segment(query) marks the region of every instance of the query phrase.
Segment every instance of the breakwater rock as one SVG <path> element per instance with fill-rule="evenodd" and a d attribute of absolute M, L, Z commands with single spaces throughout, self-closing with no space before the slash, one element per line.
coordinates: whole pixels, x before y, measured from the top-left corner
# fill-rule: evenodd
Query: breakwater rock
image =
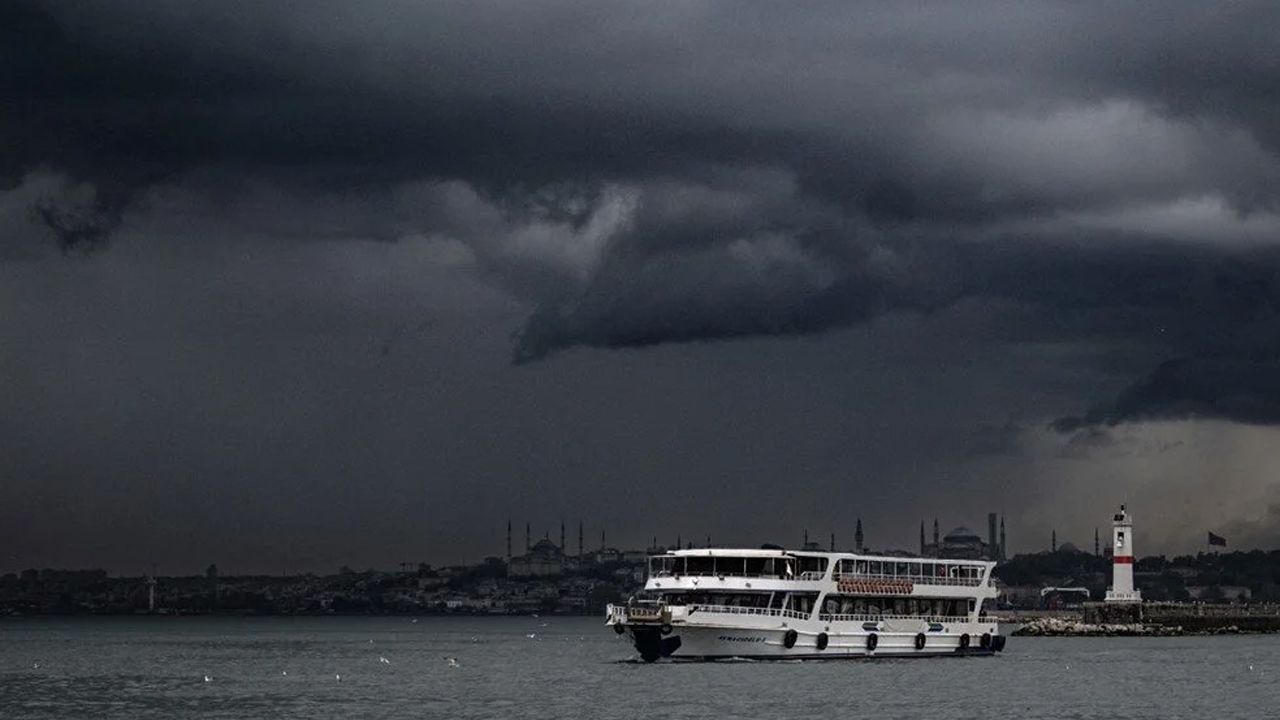
<path fill-rule="evenodd" d="M 1180 626 L 1154 625 L 1135 623 L 1088 623 L 1076 620 L 1048 617 L 1032 619 L 1012 634 L 1016 636 L 1178 636 L 1186 634 Z"/>
<path fill-rule="evenodd" d="M 1245 624 L 1225 624 L 1199 625 L 1194 623 L 1186 626 L 1166 623 L 1092 623 L 1063 618 L 1043 617 L 1031 620 L 1011 634 L 1015 636 L 1162 636 L 1259 634 L 1277 631 L 1273 627 Z"/>

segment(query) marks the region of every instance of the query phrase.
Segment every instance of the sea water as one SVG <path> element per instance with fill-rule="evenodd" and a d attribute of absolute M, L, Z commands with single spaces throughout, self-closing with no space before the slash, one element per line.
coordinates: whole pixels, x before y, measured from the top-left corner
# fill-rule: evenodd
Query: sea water
<path fill-rule="evenodd" d="M 0 618 L 0 718 L 765 718 L 772 720 L 796 718 L 1243 718 L 1280 716 L 1280 635 L 1167 638 L 1011 638 L 1005 653 L 997 657 L 862 661 L 639 663 L 629 643 L 604 626 L 602 618 L 485 618 L 331 617 L 295 618 L 141 617 L 133 618 Z"/>

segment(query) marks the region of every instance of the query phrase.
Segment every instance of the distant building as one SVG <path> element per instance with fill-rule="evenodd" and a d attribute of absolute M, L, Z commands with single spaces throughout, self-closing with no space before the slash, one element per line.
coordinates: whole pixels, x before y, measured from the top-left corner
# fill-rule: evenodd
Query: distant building
<path fill-rule="evenodd" d="M 514 577 L 539 577 L 561 575 L 566 570 L 566 559 L 562 549 L 549 540 L 544 538 L 533 545 L 525 555 L 512 557 L 508 565 L 508 575 Z"/>
<path fill-rule="evenodd" d="M 1002 557 L 1001 549 L 995 537 L 993 515 L 989 519 L 989 534 L 992 538 L 992 542 L 985 542 L 979 534 L 968 527 L 962 526 L 955 528 L 939 539 L 936 519 L 934 523 L 934 541 L 930 543 L 923 543 L 923 524 L 921 534 L 922 538 L 921 555 L 925 557 L 931 557 L 947 559 L 983 559 L 996 560 Z"/>

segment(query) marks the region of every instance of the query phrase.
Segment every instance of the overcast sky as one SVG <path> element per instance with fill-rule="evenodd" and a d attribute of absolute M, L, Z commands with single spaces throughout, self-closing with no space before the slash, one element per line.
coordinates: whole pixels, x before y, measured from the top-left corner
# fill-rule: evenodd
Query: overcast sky
<path fill-rule="evenodd" d="M 506 519 L 552 537 L 584 520 L 588 546 L 646 547 L 653 539 L 798 544 L 804 531 L 848 547 L 859 516 L 872 547 L 916 548 L 920 520 L 984 531 L 986 511 L 1005 512 L 1011 552 L 1048 549 L 1050 533 L 1085 548 L 1121 501 L 1136 515 L 1138 554 L 1196 552 L 1211 529 L 1237 547 L 1280 547 L 1280 67 L 1276 3 L 775 3 L 96 2 L 8 0 L 0 12 L 0 572 L 43 566 L 105 567 L 114 572 L 291 571 L 469 561 L 503 553 Z"/>

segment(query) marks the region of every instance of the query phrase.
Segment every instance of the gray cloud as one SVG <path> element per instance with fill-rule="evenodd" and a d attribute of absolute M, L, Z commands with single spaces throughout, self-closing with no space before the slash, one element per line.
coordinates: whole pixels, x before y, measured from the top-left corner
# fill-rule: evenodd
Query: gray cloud
<path fill-rule="evenodd" d="M 135 401 L 140 421 L 164 430 L 180 413 L 156 399 L 175 393 L 209 414 L 175 429 L 205 481 L 233 470 L 220 465 L 216 443 L 253 445 L 253 432 L 281 428 L 282 455 L 308 469 L 334 504 L 348 475 L 389 476 L 399 491 L 427 464 L 449 478 L 513 477 L 529 466 L 563 474 L 579 497 L 593 491 L 586 477 L 638 480 L 584 448 L 614 444 L 639 474 L 739 476 L 762 488 L 802 467 L 815 488 L 844 489 L 852 466 L 869 477 L 902 479 L 848 486 L 906 508 L 948 472 L 902 460 L 923 454 L 911 436 L 957 471 L 955 498 L 980 485 L 1033 501 L 996 481 L 974 478 L 1044 470 L 1021 456 L 1030 430 L 1051 421 L 1069 447 L 1042 451 L 1060 462 L 1094 462 L 1112 425 L 1196 416 L 1256 425 L 1280 423 L 1280 72 L 1270 35 L 1280 12 L 1272 5 L 235 2 L 186 7 L 158 0 L 0 4 L 0 265 L 10 281 L 6 394 L 33 408 L 62 372 L 73 379 L 58 408 L 103 425 Z M 53 479 L 90 473 L 94 462 L 51 467 L 58 446 L 13 416 L 2 419 L 37 449 L 10 463 L 16 477 Z M 110 483 L 138 474 L 140 453 L 83 432 L 85 453 L 108 458 Z M 759 405 L 735 403 L 784 367 L 812 384 L 767 393 Z M 271 488 L 290 464 L 245 451 L 245 475 Z M 491 446 L 420 407 L 514 443 L 493 460 Z M 416 455 L 411 427 L 429 426 L 441 455 Z M 96 248 L 118 239 L 109 252 L 40 259 L 42 247 Z M 206 380 L 227 404 L 178 391 Z M 444 481 L 432 486 L 454 505 L 475 499 Z M 345 434 L 364 437 L 369 450 L 344 460 Z M 583 406 L 563 400 L 560 387 L 605 398 Z M 651 398 L 674 387 L 697 408 Z M 839 428 L 855 426 L 877 451 L 865 451 Z M 187 485 L 159 505 L 205 497 Z M 690 412 L 678 438 L 655 430 Z M 738 368 L 735 385 L 699 365 Z M 354 412 L 365 424 L 317 419 Z"/>

